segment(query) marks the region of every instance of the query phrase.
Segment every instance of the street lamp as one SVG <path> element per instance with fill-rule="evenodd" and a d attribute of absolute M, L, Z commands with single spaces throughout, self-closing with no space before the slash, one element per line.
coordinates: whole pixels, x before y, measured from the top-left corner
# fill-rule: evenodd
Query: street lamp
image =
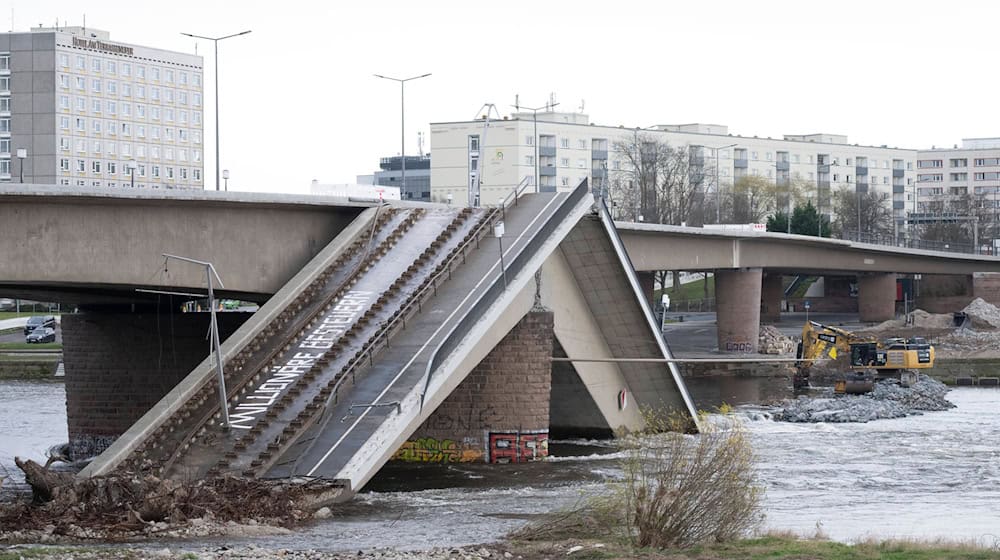
<path fill-rule="evenodd" d="M 817 219 L 817 237 L 822 237 L 822 216 L 820 212 L 821 204 L 821 183 L 818 173 L 817 178 L 817 203 L 816 207 Z M 828 163 L 819 163 L 819 167 L 827 167 L 827 174 L 828 176 L 827 183 L 831 183 L 829 179 L 830 167 L 838 166 L 835 159 Z M 827 186 L 832 189 L 832 184 Z"/>
<path fill-rule="evenodd" d="M 19 160 L 20 174 L 20 183 L 24 184 L 23 183 L 23 176 L 24 162 L 27 157 L 27 149 L 23 148 L 18 148 L 16 151 L 16 156 Z"/>
<path fill-rule="evenodd" d="M 131 188 L 134 188 L 134 174 L 136 167 L 136 159 L 131 159 L 126 163 L 126 167 L 129 173 L 130 177 L 131 185 L 130 183 Z"/>
<path fill-rule="evenodd" d="M 516 111 L 523 109 L 533 112 L 533 134 L 534 156 L 534 173 L 535 193 L 540 192 L 539 179 L 539 156 L 537 124 L 537 112 L 544 109 L 546 112 L 560 103 L 550 103 L 543 106 L 535 108 L 514 105 Z"/>
<path fill-rule="evenodd" d="M 222 171 L 222 176 L 225 182 L 225 191 L 228 191 L 228 181 L 230 177 L 230 173 L 228 169 L 226 169 Z"/>
<path fill-rule="evenodd" d="M 402 79 L 390 77 L 378 74 L 374 74 L 375 77 L 395 81 L 400 83 L 401 91 L 401 150 L 400 154 L 401 158 L 401 168 L 400 191 L 405 198 L 405 172 L 406 168 L 405 161 L 405 82 L 430 76 L 430 73 L 420 75 Z"/>
<path fill-rule="evenodd" d="M 715 184 L 717 206 L 716 210 L 717 218 L 716 223 L 721 223 L 721 205 L 720 182 L 719 173 L 720 169 L 719 162 L 719 152 L 722 150 L 736 147 L 739 144 L 732 144 L 716 148 L 703 145 L 694 145 L 694 146 L 713 150 L 715 155 Z"/>
<path fill-rule="evenodd" d="M 219 163 L 220 159 L 219 142 L 219 96 L 218 79 L 219 75 L 218 58 L 218 42 L 222 40 L 247 34 L 251 32 L 251 29 L 237 33 L 220 37 L 210 37 L 181 32 L 181 35 L 213 41 L 214 45 L 215 86 L 215 128 L 216 176 L 216 191 L 220 190 L 220 167 Z"/>

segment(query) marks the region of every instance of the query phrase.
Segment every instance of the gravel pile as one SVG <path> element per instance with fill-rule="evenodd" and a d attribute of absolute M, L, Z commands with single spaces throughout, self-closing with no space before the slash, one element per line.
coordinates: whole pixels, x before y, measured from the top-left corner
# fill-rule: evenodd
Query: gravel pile
<path fill-rule="evenodd" d="M 794 400 L 787 401 L 773 414 L 774 420 L 804 423 L 817 422 L 848 423 L 867 422 L 880 419 L 905 417 L 911 415 L 920 414 L 924 411 L 942 411 L 955 406 L 944 398 L 949 389 L 943 384 L 924 375 L 919 375 L 917 383 L 909 388 L 903 388 L 894 379 L 877 383 L 871 393 L 863 395 L 835 395 L 831 388 L 818 397 L 801 396 Z"/>
<path fill-rule="evenodd" d="M 963 310 L 972 321 L 973 326 L 977 328 L 991 328 L 993 329 L 1000 328 L 1000 309 L 980 298 L 976 298 L 967 306 Z"/>
<path fill-rule="evenodd" d="M 389 548 L 350 552 L 332 552 L 315 550 L 271 549 L 251 545 L 238 547 L 220 546 L 191 551 L 167 548 L 162 549 L 98 548 L 88 549 L 78 548 L 66 551 L 52 550 L 44 558 L 51 560 L 133 560 L 140 558 L 163 560 L 223 559 L 242 560 L 331 560 L 338 559 L 371 560 L 516 560 L 523 557 L 506 551 L 502 552 L 481 547 L 439 548 L 423 551 L 401 551 Z M 6 551 L 15 554 L 19 549 L 13 548 Z"/>
<path fill-rule="evenodd" d="M 914 328 L 923 329 L 949 329 L 953 328 L 953 314 L 935 314 L 919 309 L 917 309 L 909 313 L 909 324 L 905 318 L 888 320 L 863 330 L 863 332 L 890 333 L 904 329 Z"/>

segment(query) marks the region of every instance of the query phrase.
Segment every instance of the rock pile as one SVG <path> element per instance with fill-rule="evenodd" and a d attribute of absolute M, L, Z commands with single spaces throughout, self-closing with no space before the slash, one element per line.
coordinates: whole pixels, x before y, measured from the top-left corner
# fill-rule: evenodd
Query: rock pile
<path fill-rule="evenodd" d="M 962 310 L 970 319 L 974 328 L 981 329 L 996 329 L 1000 328 L 1000 309 L 982 299 L 977 297 L 968 305 Z"/>
<path fill-rule="evenodd" d="M 797 344 L 795 340 L 782 334 L 777 328 L 767 325 L 762 325 L 759 331 L 758 352 L 762 354 L 786 354 L 793 353 L 796 349 Z"/>
<path fill-rule="evenodd" d="M 787 401 L 776 410 L 773 416 L 775 420 L 791 422 L 832 422 L 836 423 L 857 422 L 862 423 L 885 418 L 898 418 L 922 413 L 924 411 L 942 411 L 955 406 L 944 397 L 949 389 L 943 384 L 921 373 L 913 387 L 905 388 L 892 379 L 876 383 L 874 390 L 867 395 L 834 395 L 831 388 L 818 397 L 801 396 L 794 400 Z"/>

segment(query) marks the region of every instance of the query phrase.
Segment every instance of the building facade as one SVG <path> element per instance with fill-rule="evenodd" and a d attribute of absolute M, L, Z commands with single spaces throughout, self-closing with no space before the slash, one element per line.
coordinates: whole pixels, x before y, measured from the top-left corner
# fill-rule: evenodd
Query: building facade
<path fill-rule="evenodd" d="M 963 139 L 962 145 L 947 149 L 934 148 L 918 151 L 916 183 L 917 196 L 912 210 L 914 222 L 931 223 L 942 221 L 975 221 L 977 233 L 981 233 L 979 241 L 997 249 L 1000 242 L 993 240 L 1000 235 L 1000 138 Z"/>
<path fill-rule="evenodd" d="M 0 34 L 0 182 L 22 182 L 68 186 L 203 189 L 203 64 L 200 56 L 110 41 L 110 33 L 89 28 L 67 27 L 58 29 L 36 28 L 26 32 Z"/>
<path fill-rule="evenodd" d="M 405 156 L 405 187 L 402 183 L 402 157 L 394 156 L 381 158 L 380 165 L 380 170 L 374 173 L 374 184 L 379 185 L 399 188 L 403 200 L 423 201 L 428 202 L 431 198 L 431 155 L 427 153 L 416 156 Z"/>
<path fill-rule="evenodd" d="M 594 125 L 584 113 L 516 113 L 499 120 L 431 123 L 431 146 L 434 156 L 431 166 L 431 201 L 444 203 L 450 195 L 455 202 L 474 204 L 478 188 L 479 204 L 493 204 L 520 184 L 537 185 L 540 192 L 569 190 L 586 178 L 596 188 L 607 186 L 609 178 L 625 164 L 615 145 L 643 135 L 652 135 L 675 147 L 687 146 L 694 162 L 709 169 L 719 184 L 704 186 L 708 190 L 724 188 L 746 174 L 771 178 L 779 187 L 794 180 L 814 186 L 820 212 L 830 215 L 829 193 L 842 189 L 862 193 L 870 191 L 884 193 L 892 202 L 895 221 L 902 227 L 914 199 L 916 150 L 849 144 L 846 136 L 829 134 L 788 135 L 780 139 L 751 137 L 729 134 L 727 126 L 710 124 L 660 125 L 643 129 Z"/>

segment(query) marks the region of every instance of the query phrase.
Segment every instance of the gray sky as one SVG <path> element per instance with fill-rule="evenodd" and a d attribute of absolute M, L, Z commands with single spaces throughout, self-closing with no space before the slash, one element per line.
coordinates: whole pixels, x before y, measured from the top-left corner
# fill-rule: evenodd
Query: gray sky
<path fill-rule="evenodd" d="M 400 152 L 399 85 L 372 77 L 373 72 L 402 78 L 432 71 L 433 76 L 406 84 L 407 153 L 416 153 L 417 130 L 428 132 L 428 122 L 472 119 L 483 104 L 491 101 L 506 115 L 517 93 L 524 105 L 542 105 L 552 92 L 563 109 L 576 110 L 585 99 L 585 110 L 597 124 L 636 126 L 670 123 L 706 122 L 728 125 L 733 134 L 779 137 L 787 133 L 846 133 L 852 143 L 918 148 L 949 146 L 966 137 L 1000 136 L 996 113 L 996 22 L 1000 20 L 1000 2 L 852 1 L 574 1 L 310 2 L 126 1 L 11 0 L 12 11 L 0 14 L 0 28 L 22 31 L 39 24 L 82 24 L 111 32 L 111 40 L 192 52 L 196 43 L 179 32 L 218 36 L 252 28 L 253 34 L 220 42 L 220 76 L 222 167 L 232 170 L 231 189 L 306 193 L 312 178 L 327 183 L 353 182 L 355 175 L 375 171 L 380 157 Z M 206 185 L 214 185 L 212 59 L 210 42 L 200 41 L 199 52 L 205 56 Z"/>

